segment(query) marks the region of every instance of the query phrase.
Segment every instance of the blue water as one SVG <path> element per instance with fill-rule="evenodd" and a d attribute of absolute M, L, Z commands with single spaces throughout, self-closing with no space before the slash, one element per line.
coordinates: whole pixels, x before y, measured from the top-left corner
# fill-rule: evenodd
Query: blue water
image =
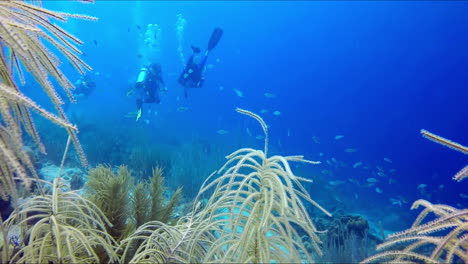
<path fill-rule="evenodd" d="M 242 147 L 263 148 L 263 140 L 254 138 L 263 132 L 256 122 L 234 111 L 237 106 L 261 115 L 269 126 L 271 154 L 302 155 L 309 159 L 322 161 L 320 165 L 298 165 L 295 169 L 298 175 L 316 180 L 314 185 L 308 185 L 312 197 L 327 207 L 341 206 L 344 213 L 357 213 L 367 216 L 372 222 L 383 221 L 385 227 L 391 230 L 406 228 L 414 218 L 409 209 L 412 202 L 420 198 L 457 207 L 466 207 L 467 181 L 458 183 L 450 178 L 468 162 L 465 155 L 422 138 L 419 131 L 425 129 L 467 146 L 468 56 L 468 27 L 468 2 L 341 1 L 331 2 L 310 1 L 266 2 L 229 1 L 221 2 L 98 1 L 93 4 L 44 0 L 44 6 L 51 9 L 99 17 L 97 22 L 71 19 L 64 27 L 85 42 L 80 48 L 86 55 L 82 57 L 94 70 L 97 87 L 93 95 L 66 110 L 69 115 L 80 115 L 89 125 L 118 127 L 113 133 L 133 138 L 141 136 L 132 132 L 135 127 L 146 133 L 147 144 L 164 144 L 173 146 L 171 155 L 177 152 L 177 146 L 199 142 L 218 148 L 222 154 L 216 162 L 197 164 L 210 173 L 222 165 L 222 156 Z M 126 90 L 133 85 L 143 63 L 137 52 L 147 24 L 159 24 L 160 63 L 169 92 L 162 96 L 162 104 L 149 106 L 153 114 L 144 113 L 142 122 L 123 116 L 135 110 L 135 98 L 125 96 Z M 183 68 L 179 55 L 175 24 L 180 13 L 185 20 L 183 50 L 186 60 L 190 54 L 190 45 L 198 45 L 204 50 L 214 26 L 224 29 L 223 38 L 209 56 L 205 86 L 201 89 L 191 89 L 186 100 L 177 79 Z M 36 89 L 26 89 L 26 93 L 48 108 L 52 109 L 43 94 Z M 90 132 L 97 139 L 109 136 L 90 129 L 79 134 L 86 151 Z M 124 164 L 125 158 L 103 153 L 103 160 L 112 165 Z M 62 68 L 73 82 L 80 77 L 66 62 Z M 398 206 L 388 199 L 397 198 L 408 202 Z M 368 187 L 366 179 L 373 177 L 380 181 Z M 194 186 L 200 186 L 202 181 L 189 179 L 183 185 L 192 181 Z M 387 175 L 380 178 L 378 166 Z M 357 162 L 363 162 L 359 168 L 351 167 Z M 329 181 L 343 181 L 335 186 Z M 266 97 L 265 93 L 274 94 L 274 98 Z M 359 184 L 352 183 L 348 179 L 355 179 Z M 344 152 L 350 148 L 357 152 Z M 91 166 L 98 163 L 90 159 Z M 336 140 L 337 134 L 345 137 Z M 234 90 L 242 92 L 242 98 Z"/>

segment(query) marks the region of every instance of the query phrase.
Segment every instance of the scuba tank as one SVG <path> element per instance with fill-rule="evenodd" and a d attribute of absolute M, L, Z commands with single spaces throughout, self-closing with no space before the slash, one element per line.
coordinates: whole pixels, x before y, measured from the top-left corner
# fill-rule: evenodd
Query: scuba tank
<path fill-rule="evenodd" d="M 141 67 L 137 80 L 137 85 L 139 84 L 143 84 L 144 80 L 145 81 L 148 71 L 149 70 L 145 67 L 143 67 L 142 69 Z"/>

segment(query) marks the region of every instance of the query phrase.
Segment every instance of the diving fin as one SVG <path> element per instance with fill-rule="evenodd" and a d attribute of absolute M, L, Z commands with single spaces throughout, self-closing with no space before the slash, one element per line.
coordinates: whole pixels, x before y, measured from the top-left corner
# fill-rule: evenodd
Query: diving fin
<path fill-rule="evenodd" d="M 137 122 L 140 118 L 142 114 L 142 110 L 143 109 L 139 108 L 136 114 L 136 120 Z"/>
<path fill-rule="evenodd" d="M 209 40 L 208 45 L 207 51 L 209 52 L 210 51 L 214 48 L 215 48 L 221 38 L 223 34 L 223 30 L 220 28 L 215 28 Z"/>

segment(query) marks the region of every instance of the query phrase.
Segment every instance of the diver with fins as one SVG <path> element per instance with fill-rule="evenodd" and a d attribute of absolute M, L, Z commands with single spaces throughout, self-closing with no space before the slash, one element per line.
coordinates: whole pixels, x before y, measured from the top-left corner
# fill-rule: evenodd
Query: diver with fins
<path fill-rule="evenodd" d="M 187 98 L 188 94 L 187 92 L 188 88 L 200 88 L 203 86 L 204 80 L 205 65 L 207 61 L 208 55 L 212 49 L 216 47 L 223 34 L 223 30 L 220 28 L 215 28 L 209 40 L 207 49 L 204 54 L 203 59 L 200 55 L 201 50 L 197 47 L 191 46 L 193 52 L 186 65 L 178 80 L 178 81 L 184 88 L 184 97 Z"/>
<path fill-rule="evenodd" d="M 137 96 L 136 101 L 137 112 L 136 113 L 136 121 L 138 121 L 142 114 L 142 108 L 144 102 L 148 104 L 153 103 L 160 104 L 160 92 L 167 92 L 167 88 L 164 81 L 162 77 L 162 72 L 160 63 L 152 63 L 149 65 L 144 67 L 140 70 L 134 90 Z"/>

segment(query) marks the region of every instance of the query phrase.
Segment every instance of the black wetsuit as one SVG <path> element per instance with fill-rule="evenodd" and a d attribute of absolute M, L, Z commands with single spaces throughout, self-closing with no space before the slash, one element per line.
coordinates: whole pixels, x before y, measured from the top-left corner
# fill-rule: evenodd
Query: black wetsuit
<path fill-rule="evenodd" d="M 138 83 L 136 88 L 138 93 L 138 97 L 136 101 L 137 109 L 140 109 L 143 103 L 155 103 L 160 104 L 160 99 L 159 94 L 160 86 L 165 84 L 160 72 L 158 73 L 153 73 L 149 71 L 144 81 L 140 83 Z"/>
<path fill-rule="evenodd" d="M 204 69 L 207 59 L 207 54 L 204 56 L 201 62 L 197 64 L 193 61 L 195 54 L 191 54 L 193 55 L 190 57 L 184 70 L 181 74 L 178 80 L 179 83 L 185 88 L 199 88 L 203 86 L 204 79 L 203 72 L 204 74 Z"/>

